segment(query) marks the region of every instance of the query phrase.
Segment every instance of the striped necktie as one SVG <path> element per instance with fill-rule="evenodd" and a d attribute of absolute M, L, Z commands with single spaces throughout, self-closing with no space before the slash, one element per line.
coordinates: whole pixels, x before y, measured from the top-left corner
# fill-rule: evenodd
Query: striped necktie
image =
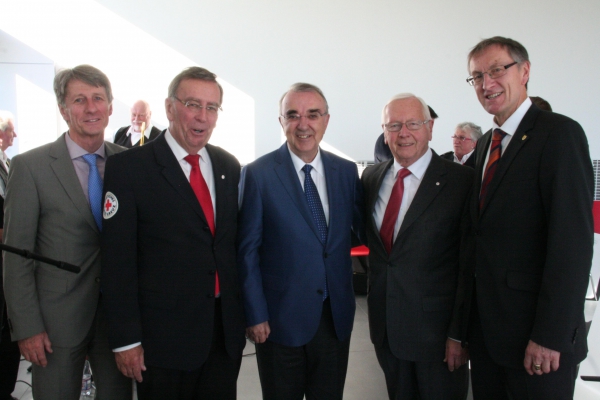
<path fill-rule="evenodd" d="M 502 147 L 501 143 L 507 133 L 499 129 L 495 129 L 493 133 L 492 140 L 488 162 L 485 171 L 481 186 L 479 207 L 480 211 L 483 207 L 486 198 L 487 190 L 488 186 L 491 181 L 496 170 L 502 154 Z"/>

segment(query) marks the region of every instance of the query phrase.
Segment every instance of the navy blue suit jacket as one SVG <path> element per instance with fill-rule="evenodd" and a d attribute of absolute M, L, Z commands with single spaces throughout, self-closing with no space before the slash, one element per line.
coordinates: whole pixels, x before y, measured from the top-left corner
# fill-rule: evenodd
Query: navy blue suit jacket
<path fill-rule="evenodd" d="M 362 187 L 358 177 L 356 164 L 321 150 L 321 154 L 325 172 L 329 205 L 328 239 L 325 245 L 321 244 L 318 231 L 288 149 L 285 143 L 279 149 L 260 158 L 246 167 L 243 194 L 238 230 L 238 260 L 246 313 L 247 327 L 268 321 L 271 329 L 269 340 L 287 346 L 301 346 L 310 341 L 316 332 L 320 322 L 323 299 L 323 270 L 326 271 L 329 295 L 336 332 L 339 339 L 343 340 L 349 337 L 353 326 L 355 301 L 352 284 L 351 249 L 351 231 L 359 232 L 362 228 Z"/>

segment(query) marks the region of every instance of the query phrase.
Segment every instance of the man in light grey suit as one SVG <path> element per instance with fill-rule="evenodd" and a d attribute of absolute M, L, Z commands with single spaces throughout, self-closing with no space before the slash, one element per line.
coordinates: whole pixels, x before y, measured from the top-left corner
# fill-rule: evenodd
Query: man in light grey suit
<path fill-rule="evenodd" d="M 107 157 L 124 149 L 113 144 L 104 142 L 104 131 L 112 111 L 112 95 L 110 83 L 102 72 L 87 64 L 59 72 L 55 77 L 54 88 L 60 112 L 70 129 L 55 141 L 15 157 L 11 163 L 5 206 L 4 238 L 6 244 L 80 266 L 82 272 L 74 274 L 40 262 L 28 260 L 9 253 L 4 254 L 4 287 L 12 340 L 18 341 L 22 355 L 33 364 L 33 395 L 36 400 L 51 399 L 79 399 L 84 362 L 87 355 L 91 363 L 97 388 L 97 399 L 131 399 L 131 382 L 119 372 L 107 342 L 106 327 L 101 307 L 100 282 L 100 241 L 102 200 L 101 195 L 104 166 Z"/>

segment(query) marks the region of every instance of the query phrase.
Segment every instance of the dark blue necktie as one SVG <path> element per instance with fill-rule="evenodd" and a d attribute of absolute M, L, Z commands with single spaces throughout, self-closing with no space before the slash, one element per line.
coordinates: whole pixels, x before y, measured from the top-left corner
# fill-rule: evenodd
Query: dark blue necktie
<path fill-rule="evenodd" d="M 98 170 L 96 162 L 97 162 L 97 154 L 87 154 L 83 156 L 83 158 L 89 166 L 88 185 L 88 196 L 91 210 L 96 223 L 99 230 L 102 231 L 102 197 L 103 183 Z"/>
<path fill-rule="evenodd" d="M 304 190 L 308 203 L 310 209 L 319 232 L 321 242 L 325 244 L 327 240 L 327 236 L 328 232 L 326 220 L 323 208 L 318 191 L 310 173 L 313 167 L 307 163 L 302 169 L 305 173 Z M 325 281 L 323 299 L 328 297 L 326 273 L 325 275 Z"/>

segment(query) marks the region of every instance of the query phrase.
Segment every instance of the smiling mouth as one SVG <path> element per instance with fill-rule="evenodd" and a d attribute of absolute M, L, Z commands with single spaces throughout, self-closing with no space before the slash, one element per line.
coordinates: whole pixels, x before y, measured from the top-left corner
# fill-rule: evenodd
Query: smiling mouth
<path fill-rule="evenodd" d="M 307 139 L 311 137 L 311 135 L 307 135 L 309 134 L 305 135 L 295 135 L 300 139 Z"/>
<path fill-rule="evenodd" d="M 396 145 L 399 147 L 408 147 L 413 145 L 413 143 L 401 143 Z"/>
<path fill-rule="evenodd" d="M 499 93 L 495 93 L 485 97 L 488 98 L 486 99 L 490 100 L 495 98 L 501 95 L 504 92 L 497 92 Z"/>
<path fill-rule="evenodd" d="M 101 119 L 91 119 L 86 122 L 94 123 L 99 121 Z"/>
<path fill-rule="evenodd" d="M 199 134 L 203 133 L 205 131 L 202 129 L 193 129 L 193 132 Z"/>

